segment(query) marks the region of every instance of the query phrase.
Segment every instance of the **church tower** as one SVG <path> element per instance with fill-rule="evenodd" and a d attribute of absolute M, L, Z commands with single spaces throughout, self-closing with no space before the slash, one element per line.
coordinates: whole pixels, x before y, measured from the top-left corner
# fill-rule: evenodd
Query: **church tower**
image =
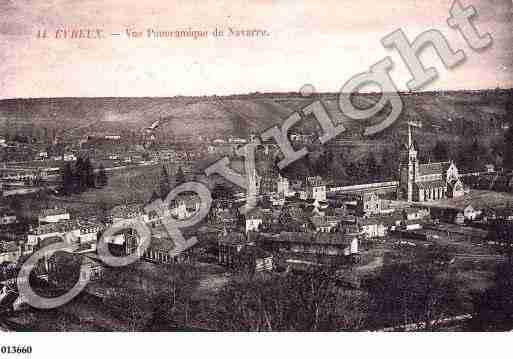
<path fill-rule="evenodd" d="M 412 123 L 408 123 L 408 143 L 401 147 L 400 155 L 399 176 L 399 184 L 397 196 L 398 200 L 404 200 L 410 202 L 414 201 L 414 186 L 418 173 L 417 148 L 416 150 L 412 135 Z"/>

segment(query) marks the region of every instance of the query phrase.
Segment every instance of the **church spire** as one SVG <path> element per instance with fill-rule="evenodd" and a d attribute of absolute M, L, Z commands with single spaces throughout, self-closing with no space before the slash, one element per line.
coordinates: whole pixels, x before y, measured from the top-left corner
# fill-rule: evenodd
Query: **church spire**
<path fill-rule="evenodd" d="M 422 123 L 417 121 L 409 121 L 407 122 L 408 128 L 408 149 L 413 149 L 415 148 L 415 144 L 412 133 L 412 127 L 416 127 L 420 128 L 422 127 Z"/>

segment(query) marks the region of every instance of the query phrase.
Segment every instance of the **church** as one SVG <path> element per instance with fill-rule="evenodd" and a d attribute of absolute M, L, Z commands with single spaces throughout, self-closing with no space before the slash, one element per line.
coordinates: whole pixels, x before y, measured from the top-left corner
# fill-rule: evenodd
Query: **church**
<path fill-rule="evenodd" d="M 442 199 L 459 197 L 464 195 L 463 185 L 459 177 L 457 166 L 452 161 L 431 163 L 419 163 L 417 157 L 418 152 L 412 137 L 411 123 L 408 123 L 408 143 L 401 147 L 400 155 L 399 176 L 399 183 L 397 197 L 400 200 L 411 202 L 421 202 L 432 201 Z"/>

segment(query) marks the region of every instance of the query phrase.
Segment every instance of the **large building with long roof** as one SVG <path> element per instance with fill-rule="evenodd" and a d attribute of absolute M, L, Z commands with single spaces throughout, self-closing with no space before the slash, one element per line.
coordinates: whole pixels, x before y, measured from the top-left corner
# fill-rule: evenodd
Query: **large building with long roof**
<path fill-rule="evenodd" d="M 457 167 L 452 161 L 431 163 L 419 163 L 417 157 L 418 151 L 412 137 L 411 126 L 408 126 L 408 143 L 401 147 L 399 173 L 398 199 L 410 202 L 422 202 L 442 199 L 447 198 L 459 197 L 463 195 L 463 185 L 460 179 Z"/>

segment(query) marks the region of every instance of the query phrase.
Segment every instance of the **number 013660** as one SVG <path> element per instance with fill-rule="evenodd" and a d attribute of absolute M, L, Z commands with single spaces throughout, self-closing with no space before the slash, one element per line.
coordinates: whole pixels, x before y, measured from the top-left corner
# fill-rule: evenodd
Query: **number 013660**
<path fill-rule="evenodd" d="M 32 352 L 32 347 L 29 345 L 1 345 L 0 348 L 0 353 L 3 354 L 31 354 Z"/>

